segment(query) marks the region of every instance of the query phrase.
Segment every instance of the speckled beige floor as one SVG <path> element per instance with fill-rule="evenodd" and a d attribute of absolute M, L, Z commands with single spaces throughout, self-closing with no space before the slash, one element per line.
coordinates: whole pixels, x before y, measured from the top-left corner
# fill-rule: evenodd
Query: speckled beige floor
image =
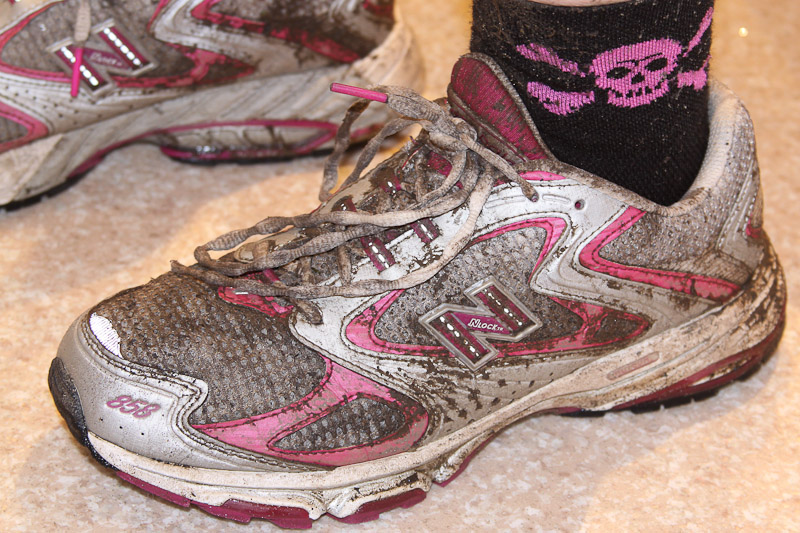
<path fill-rule="evenodd" d="M 544 417 L 513 426 L 489 444 L 458 480 L 445 489 L 436 486 L 421 505 L 385 514 L 378 522 L 347 528 L 327 517 L 316 523 L 315 530 L 494 531 L 499 529 L 558 531 L 799 531 L 800 524 L 800 307 L 793 298 L 800 288 L 800 179 L 800 47 L 797 43 L 800 5 L 796 0 L 719 0 L 715 25 L 713 73 L 745 98 L 755 121 L 767 203 L 766 224 L 786 269 L 790 294 L 787 329 L 776 356 L 749 381 L 736 383 L 709 401 L 637 416 L 626 412 L 595 419 Z M 101 298 L 162 273 L 173 258 L 189 261 L 194 246 L 227 230 L 247 225 L 267 214 L 295 214 L 314 207 L 322 159 L 256 166 L 203 168 L 180 165 L 162 157 L 154 147 L 136 146 L 115 153 L 80 183 L 55 198 L 13 213 L 0 213 L 0 270 L 2 277 L 0 341 L 0 530 L 65 531 L 269 531 L 272 524 L 257 521 L 244 526 L 166 504 L 124 483 L 88 459 L 88 453 L 74 442 L 51 402 L 45 374 L 62 335 L 75 316 Z M 429 97 L 444 93 L 451 63 L 467 48 L 469 1 L 400 0 L 426 52 Z"/>

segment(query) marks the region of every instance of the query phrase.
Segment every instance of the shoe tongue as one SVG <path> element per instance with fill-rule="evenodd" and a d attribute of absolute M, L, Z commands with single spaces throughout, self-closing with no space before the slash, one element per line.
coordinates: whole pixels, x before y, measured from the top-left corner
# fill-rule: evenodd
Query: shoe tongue
<path fill-rule="evenodd" d="M 480 54 L 468 54 L 460 58 L 453 68 L 450 85 L 448 89 L 448 99 L 453 115 L 466 121 L 476 129 L 479 141 L 513 164 L 521 163 L 531 160 L 548 158 L 547 151 L 518 95 L 498 66 L 487 56 Z"/>

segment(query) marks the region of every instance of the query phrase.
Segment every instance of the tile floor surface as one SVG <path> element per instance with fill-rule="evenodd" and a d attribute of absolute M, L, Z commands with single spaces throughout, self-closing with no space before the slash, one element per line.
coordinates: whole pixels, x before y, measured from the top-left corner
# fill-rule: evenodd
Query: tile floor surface
<path fill-rule="evenodd" d="M 510 428 L 488 445 L 458 480 L 446 488 L 434 487 L 424 502 L 408 510 L 395 510 L 378 521 L 351 528 L 326 517 L 315 524 L 316 531 L 474 531 L 516 530 L 537 531 L 800 531 L 800 306 L 795 298 L 800 288 L 800 177 L 796 176 L 800 165 L 800 3 L 790 0 L 718 0 L 712 72 L 744 98 L 754 118 L 766 197 L 766 225 L 786 269 L 790 296 L 785 335 L 776 356 L 751 379 L 726 388 L 713 400 L 641 415 L 624 412 L 590 420 L 551 416 L 529 420 Z M 90 460 L 87 452 L 75 443 L 54 408 L 46 384 L 46 373 L 59 341 L 74 317 L 101 298 L 162 273 L 171 259 L 190 260 L 194 246 L 232 228 L 244 227 L 268 214 L 292 215 L 314 207 L 322 159 L 252 166 L 191 167 L 172 162 L 150 146 L 135 146 L 115 153 L 76 186 L 37 205 L 0 216 L 0 428 L 0 531 L 272 531 L 272 524 L 257 521 L 245 526 L 167 504 L 126 484 Z M 427 97 L 443 95 L 452 63 L 468 47 L 469 1 L 399 0 L 423 44 L 428 72 Z"/>

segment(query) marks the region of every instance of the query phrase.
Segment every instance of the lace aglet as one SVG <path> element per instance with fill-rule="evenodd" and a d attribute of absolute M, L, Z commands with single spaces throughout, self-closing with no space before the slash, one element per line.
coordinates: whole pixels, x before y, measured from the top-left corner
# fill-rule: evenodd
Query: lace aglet
<path fill-rule="evenodd" d="M 379 102 L 385 104 L 388 100 L 388 95 L 380 92 L 338 83 L 332 83 L 330 87 L 331 92 L 338 93 Z"/>
<path fill-rule="evenodd" d="M 81 69 L 83 63 L 84 47 L 77 47 L 75 50 L 75 60 L 73 64 L 71 83 L 71 97 L 74 98 L 78 96 L 82 76 Z"/>

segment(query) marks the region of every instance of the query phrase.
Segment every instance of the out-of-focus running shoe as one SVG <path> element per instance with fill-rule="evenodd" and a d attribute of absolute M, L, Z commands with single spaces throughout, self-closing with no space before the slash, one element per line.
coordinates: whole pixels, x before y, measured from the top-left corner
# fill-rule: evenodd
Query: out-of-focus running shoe
<path fill-rule="evenodd" d="M 780 265 L 762 227 L 762 200 L 751 119 L 739 100 L 726 88 L 714 82 L 710 99 L 711 134 L 706 159 L 694 186 L 680 202 L 665 208 L 553 158 L 503 73 L 486 56 L 468 55 L 455 65 L 447 101 L 430 102 L 409 91 L 384 86 L 376 91 L 336 89 L 387 103 L 405 117 L 391 122 L 364 150 L 354 172 L 334 195 L 324 192 L 336 182 L 336 163 L 345 146 L 339 144 L 327 166 L 322 206 L 309 216 L 266 219 L 250 229 L 231 232 L 196 250 L 197 265 L 174 264 L 171 273 L 105 300 L 78 319 L 67 333 L 49 373 L 54 401 L 76 437 L 123 479 L 182 506 L 194 504 L 213 514 L 243 521 L 260 516 L 287 527 L 306 527 L 325 513 L 349 522 L 368 520 L 389 509 L 419 502 L 434 483 L 445 484 L 460 472 L 473 452 L 502 428 L 528 415 L 643 407 L 708 392 L 756 368 L 777 345 L 784 319 L 785 286 Z M 424 132 L 376 169 L 360 176 L 383 137 L 416 120 Z M 360 100 L 347 116 L 339 139 L 347 140 L 350 122 L 367 100 Z"/>
<path fill-rule="evenodd" d="M 169 157 L 194 162 L 246 161 L 292 157 L 332 148 L 335 133 L 347 106 L 340 98 L 331 98 L 327 90 L 332 80 L 359 85 L 400 84 L 418 87 L 422 80 L 421 65 L 407 27 L 396 16 L 392 0 L 317 0 L 301 2 L 290 0 L 171 0 L 130 0 L 111 2 L 96 0 L 20 0 L 0 3 L 0 206 L 33 197 L 89 170 L 113 149 L 134 142 L 156 143 Z M 357 138 L 373 132 L 389 118 L 388 109 L 375 109 L 361 120 L 353 134 Z"/>

